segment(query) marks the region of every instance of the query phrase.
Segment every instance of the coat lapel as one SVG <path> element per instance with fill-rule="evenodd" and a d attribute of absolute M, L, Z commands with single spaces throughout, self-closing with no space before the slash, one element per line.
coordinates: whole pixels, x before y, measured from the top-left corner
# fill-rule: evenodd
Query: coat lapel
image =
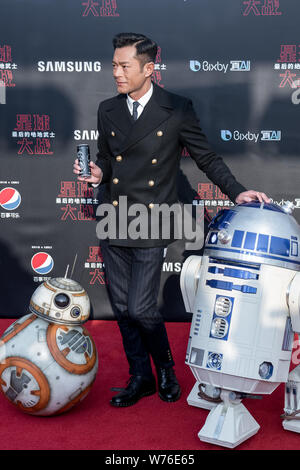
<path fill-rule="evenodd" d="M 151 98 L 145 107 L 141 115 L 136 122 L 132 123 L 126 100 L 126 95 L 119 95 L 115 107 L 107 112 L 109 118 L 121 131 L 126 136 L 121 146 L 120 152 L 123 152 L 150 133 L 159 126 L 171 116 L 173 108 L 167 92 L 155 84 L 153 84 L 153 93 Z"/>
<path fill-rule="evenodd" d="M 121 131 L 124 136 L 126 136 L 131 132 L 132 122 L 131 117 L 128 108 L 126 100 L 128 95 L 121 94 L 116 97 L 115 105 L 111 108 L 106 110 L 106 113 L 109 120 Z"/>

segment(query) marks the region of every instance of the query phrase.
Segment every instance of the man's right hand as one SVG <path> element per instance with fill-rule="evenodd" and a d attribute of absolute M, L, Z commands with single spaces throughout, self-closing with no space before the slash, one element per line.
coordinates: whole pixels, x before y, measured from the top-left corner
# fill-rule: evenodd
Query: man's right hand
<path fill-rule="evenodd" d="M 103 172 L 102 171 L 95 163 L 91 161 L 89 164 L 91 171 L 91 176 L 87 177 L 84 177 L 80 176 L 81 168 L 79 164 L 78 159 L 76 159 L 73 166 L 73 173 L 79 176 L 76 178 L 80 181 L 88 182 L 92 184 L 100 184 L 103 176 Z"/>

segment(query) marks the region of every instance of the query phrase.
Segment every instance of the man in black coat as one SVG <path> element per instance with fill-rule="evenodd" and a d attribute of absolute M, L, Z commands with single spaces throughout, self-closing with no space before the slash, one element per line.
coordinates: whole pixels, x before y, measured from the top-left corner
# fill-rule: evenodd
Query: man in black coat
<path fill-rule="evenodd" d="M 125 352 L 129 363 L 130 380 L 125 388 L 112 398 L 111 405 L 120 407 L 132 405 L 145 396 L 155 393 L 156 385 L 150 361 L 151 356 L 156 367 L 159 395 L 162 400 L 172 402 L 179 399 L 181 391 L 173 368 L 174 364 L 163 319 L 157 307 L 157 300 L 165 247 L 174 240 L 172 228 L 169 237 L 164 237 L 159 225 L 159 236 L 151 237 L 149 228 L 148 236 L 139 238 L 121 234 L 121 227 L 128 227 L 133 218 L 128 217 L 129 208 L 142 203 L 150 220 L 151 212 L 161 204 L 171 205 L 177 202 L 177 177 L 182 150 L 185 146 L 199 168 L 236 204 L 256 200 L 269 202 L 269 198 L 263 193 L 252 190 L 248 191 L 235 178 L 220 156 L 212 151 L 199 125 L 191 100 L 164 90 L 151 82 L 158 45 L 144 35 L 132 33 L 120 33 L 114 39 L 113 75 L 117 85 L 118 95 L 101 103 L 98 110 L 98 125 L 99 135 L 97 161 L 90 163 L 91 177 L 83 179 L 95 186 L 106 183 L 104 202 L 109 204 L 117 218 L 117 226 L 101 244 L 112 307 L 120 328 Z M 126 215 L 121 210 L 122 198 L 126 197 Z M 79 176 L 80 168 L 76 159 L 73 172 Z M 162 219 L 160 225 L 168 224 L 170 220 Z"/>

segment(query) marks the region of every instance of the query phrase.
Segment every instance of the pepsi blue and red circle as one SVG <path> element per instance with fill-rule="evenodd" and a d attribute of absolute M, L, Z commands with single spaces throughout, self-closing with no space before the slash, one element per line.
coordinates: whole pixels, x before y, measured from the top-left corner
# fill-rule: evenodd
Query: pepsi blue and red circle
<path fill-rule="evenodd" d="M 39 252 L 34 255 L 33 256 L 31 260 L 31 266 L 32 268 L 37 274 L 44 275 L 48 274 L 53 268 L 54 266 L 54 262 L 52 256 L 45 252 Z"/>
<path fill-rule="evenodd" d="M 21 202 L 21 196 L 19 192 L 14 188 L 10 187 L 6 187 L 0 191 L 0 206 L 4 209 L 10 211 L 14 210 L 18 208 Z"/>

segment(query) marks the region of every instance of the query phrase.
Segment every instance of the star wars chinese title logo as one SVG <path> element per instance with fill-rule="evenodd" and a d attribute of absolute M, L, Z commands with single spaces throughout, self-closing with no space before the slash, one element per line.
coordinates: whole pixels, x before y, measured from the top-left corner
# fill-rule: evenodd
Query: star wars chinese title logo
<path fill-rule="evenodd" d="M 15 87 L 15 83 L 13 81 L 13 71 L 17 69 L 18 67 L 16 63 L 12 60 L 11 46 L 7 45 L 6 45 L 1 46 L 0 44 L 0 81 L 2 81 L 6 87 Z"/>
<path fill-rule="evenodd" d="M 194 197 L 193 204 L 195 205 L 199 204 L 200 205 L 205 206 L 205 208 L 211 218 L 215 216 L 219 210 L 229 208 L 234 205 L 229 199 L 228 196 L 221 192 L 221 191 L 218 187 L 211 183 L 206 183 L 200 182 L 198 183 L 197 192 L 198 196 Z"/>
<path fill-rule="evenodd" d="M 81 4 L 84 8 L 82 15 L 84 17 L 91 15 L 95 17 L 119 17 L 119 14 L 117 10 L 117 0 L 102 0 L 102 2 L 91 0 L 87 0 Z"/>
<path fill-rule="evenodd" d="M 292 96 L 292 100 L 293 104 L 300 104 L 300 98 L 299 100 L 300 90 L 299 91 L 300 84 L 300 46 L 296 44 L 284 44 L 280 46 L 280 52 L 279 57 L 274 65 L 274 70 L 279 72 L 279 83 L 278 87 L 282 89 L 287 88 L 293 90 Z"/>
<path fill-rule="evenodd" d="M 18 114 L 16 117 L 16 126 L 12 133 L 12 137 L 16 139 L 19 147 L 18 151 L 18 155 L 52 155 L 51 145 L 53 140 L 55 137 L 55 133 L 51 130 L 50 123 L 50 115 L 28 114 Z"/>
<path fill-rule="evenodd" d="M 278 16 L 283 14 L 279 10 L 280 6 L 279 4 L 279 0 L 243 0 L 243 10 L 242 12 L 243 16 L 253 15 L 258 16 Z"/>
<path fill-rule="evenodd" d="M 167 68 L 166 64 L 162 63 L 161 52 L 161 48 L 159 45 L 158 48 L 157 53 L 155 61 L 154 70 L 152 77 L 152 81 L 158 85 L 159 86 L 163 88 L 164 86 L 162 83 L 162 74 L 161 72 L 166 70 Z"/>
<path fill-rule="evenodd" d="M 81 221 L 92 221 L 96 220 L 96 207 L 98 204 L 98 199 L 94 198 L 93 188 L 88 188 L 88 183 L 71 181 L 61 181 L 60 191 L 56 199 L 56 204 L 61 205 L 61 220 L 66 221 L 66 220 Z"/>
<path fill-rule="evenodd" d="M 89 256 L 84 264 L 84 268 L 89 270 L 90 280 L 90 285 L 98 284 L 101 285 L 105 285 L 107 282 L 105 275 L 103 259 L 100 246 L 89 246 Z"/>

